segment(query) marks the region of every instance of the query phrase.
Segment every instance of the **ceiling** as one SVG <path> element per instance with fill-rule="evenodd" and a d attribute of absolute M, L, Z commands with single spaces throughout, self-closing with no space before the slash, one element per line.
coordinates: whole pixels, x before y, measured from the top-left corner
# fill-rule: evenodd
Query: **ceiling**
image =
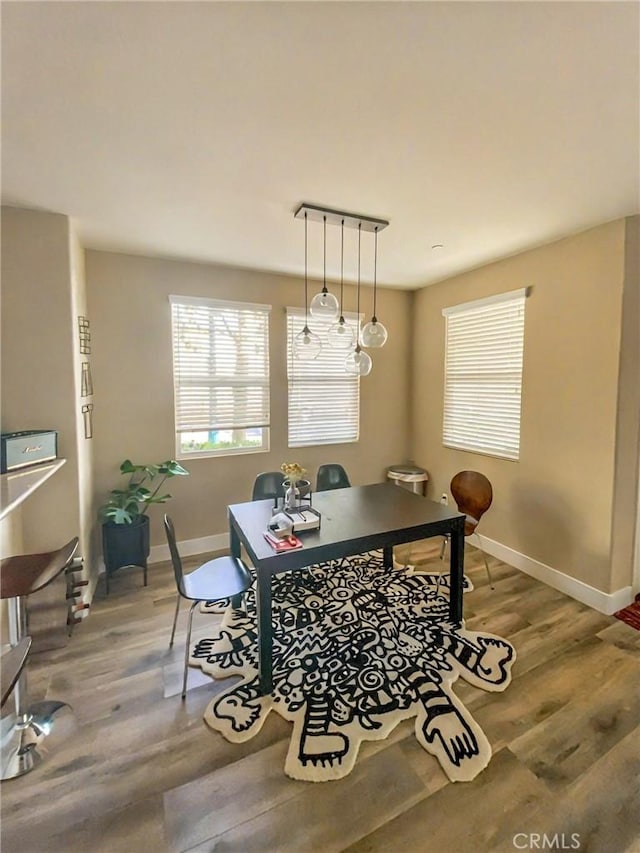
<path fill-rule="evenodd" d="M 74 219 L 86 247 L 195 260 L 294 274 L 303 272 L 304 225 L 292 215 L 302 201 L 391 220 L 379 237 L 378 283 L 410 289 L 639 210 L 639 7 L 638 3 L 438 2 L 138 2 L 3 2 L 2 7 L 2 203 L 65 213 Z M 310 273 L 322 272 L 322 225 L 309 225 Z M 339 275 L 339 228 L 331 226 L 327 235 L 328 277 Z M 346 234 L 345 277 L 356 276 L 355 230 Z M 372 235 L 363 235 L 363 278 L 372 274 Z"/>

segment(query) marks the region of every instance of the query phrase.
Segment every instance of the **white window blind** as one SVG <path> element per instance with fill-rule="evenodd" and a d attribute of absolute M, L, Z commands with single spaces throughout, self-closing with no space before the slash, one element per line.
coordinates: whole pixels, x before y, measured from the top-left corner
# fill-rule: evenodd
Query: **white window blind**
<path fill-rule="evenodd" d="M 269 383 L 269 320 L 270 306 L 177 296 L 170 296 L 172 315 L 176 432 L 180 434 L 206 431 L 247 429 L 268 427 L 270 418 Z"/>
<path fill-rule="evenodd" d="M 359 437 L 359 377 L 345 372 L 345 359 L 349 351 L 336 349 L 330 346 L 326 334 L 334 321 L 313 318 L 309 318 L 309 327 L 321 338 L 322 348 L 317 360 L 302 360 L 293 358 L 293 342 L 295 337 L 304 327 L 305 317 L 303 309 L 287 308 L 288 411 L 288 446 L 293 447 L 356 442 Z M 345 315 L 345 321 L 357 334 L 359 323 L 357 315 Z"/>
<path fill-rule="evenodd" d="M 443 445 L 454 448 L 473 451 L 515 460 L 519 458 L 522 371 L 526 288 L 508 293 L 447 308 L 442 312 L 446 319 L 446 336 Z"/>

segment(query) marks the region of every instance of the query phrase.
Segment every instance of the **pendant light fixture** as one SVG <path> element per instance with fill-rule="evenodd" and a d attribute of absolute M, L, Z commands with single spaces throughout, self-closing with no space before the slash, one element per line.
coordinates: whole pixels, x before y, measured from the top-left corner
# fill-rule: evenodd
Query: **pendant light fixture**
<path fill-rule="evenodd" d="M 360 376 L 365 376 L 370 373 L 372 366 L 372 362 L 370 356 L 365 352 L 361 350 L 359 338 L 358 334 L 354 351 L 348 354 L 345 360 L 345 369 L 347 373 Z M 359 329 L 360 299 L 361 269 L 361 222 L 358 225 L 358 267 L 357 290 L 357 299 L 358 331 Z"/>
<path fill-rule="evenodd" d="M 387 337 L 386 329 L 378 321 L 376 315 L 377 253 L 377 233 L 390 224 L 387 220 L 356 214 L 306 203 L 302 203 L 295 212 L 294 218 L 305 218 L 305 327 L 294 337 L 293 348 L 294 358 L 310 360 L 318 357 L 323 344 L 321 338 L 309 329 L 309 315 L 317 320 L 334 321 L 329 328 L 323 324 L 323 333 L 331 347 L 346 350 L 356 344 L 355 349 L 345 358 L 345 371 L 362 377 L 369 374 L 372 366 L 371 357 L 363 351 L 362 346 L 382 346 Z M 364 336 L 360 334 L 361 245 L 361 234 L 363 230 L 375 233 L 374 299 L 372 320 L 365 327 L 373 326 L 372 334 L 367 336 L 367 340 L 383 341 L 365 344 Z M 357 286 L 358 324 L 355 336 L 353 328 L 344 320 L 344 227 L 358 228 L 358 273 Z M 323 223 L 324 251 L 323 289 L 308 304 L 308 253 L 307 226 L 308 220 Z M 326 225 L 341 225 L 341 265 L 340 302 L 328 291 L 326 283 Z"/>
<path fill-rule="evenodd" d="M 335 296 L 328 291 L 326 281 L 326 232 L 327 219 L 326 214 L 323 218 L 323 255 L 324 259 L 323 270 L 323 289 L 311 299 L 310 312 L 313 317 L 328 319 L 337 319 L 339 314 L 339 308 L 338 301 Z"/>
<path fill-rule="evenodd" d="M 318 335 L 310 331 L 308 324 L 308 244 L 307 221 L 307 214 L 306 210 L 304 215 L 305 225 L 305 258 L 304 262 L 305 266 L 304 273 L 305 309 L 305 324 L 303 329 L 295 336 L 293 347 L 295 357 L 301 360 L 312 360 L 318 357 L 322 347 L 321 341 Z"/>
<path fill-rule="evenodd" d="M 362 345 L 368 348 L 381 348 L 386 342 L 388 335 L 387 331 L 384 325 L 378 321 L 376 314 L 377 276 L 377 248 L 378 230 L 376 226 L 375 233 L 374 268 L 373 297 L 373 311 L 371 321 L 366 324 L 362 331 Z"/>
<path fill-rule="evenodd" d="M 350 349 L 353 345 L 354 339 L 353 330 L 351 326 L 347 324 L 343 315 L 344 305 L 344 217 L 341 222 L 341 268 L 340 287 L 339 320 L 331 326 L 328 332 L 328 339 L 331 346 L 337 349 Z"/>

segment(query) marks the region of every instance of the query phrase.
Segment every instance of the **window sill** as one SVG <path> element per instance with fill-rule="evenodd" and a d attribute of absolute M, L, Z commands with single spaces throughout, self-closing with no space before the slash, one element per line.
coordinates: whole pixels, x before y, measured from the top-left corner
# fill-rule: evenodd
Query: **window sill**
<path fill-rule="evenodd" d="M 270 452 L 270 448 L 240 448 L 238 449 L 228 449 L 217 451 L 197 451 L 189 453 L 182 452 L 177 454 L 176 457 L 179 460 L 185 461 L 197 459 L 214 458 L 266 453 Z"/>

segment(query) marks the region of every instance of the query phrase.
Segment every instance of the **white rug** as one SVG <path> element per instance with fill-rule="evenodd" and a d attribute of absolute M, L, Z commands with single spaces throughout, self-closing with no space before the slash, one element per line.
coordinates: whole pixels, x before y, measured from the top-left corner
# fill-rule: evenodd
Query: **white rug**
<path fill-rule="evenodd" d="M 190 663 L 218 679 L 238 674 L 242 679 L 214 698 L 205 712 L 205 722 L 231 742 L 244 742 L 257 734 L 272 709 L 294 724 L 284 771 L 294 779 L 320 782 L 344 777 L 353 769 L 361 741 L 384 739 L 404 718 L 415 717 L 415 736 L 424 749 L 436 757 L 451 781 L 471 781 L 489 762 L 492 750 L 483 732 L 452 690 L 458 677 L 486 691 L 502 691 L 509 685 L 515 654 L 513 646 L 495 635 L 455 628 L 448 622 L 448 578 L 429 574 L 415 574 L 405 567 L 384 568 L 381 552 L 375 552 L 273 577 L 273 693 L 262 697 L 258 690 L 255 592 L 248 592 L 245 609 L 226 608 L 219 633 L 196 644 Z"/>

